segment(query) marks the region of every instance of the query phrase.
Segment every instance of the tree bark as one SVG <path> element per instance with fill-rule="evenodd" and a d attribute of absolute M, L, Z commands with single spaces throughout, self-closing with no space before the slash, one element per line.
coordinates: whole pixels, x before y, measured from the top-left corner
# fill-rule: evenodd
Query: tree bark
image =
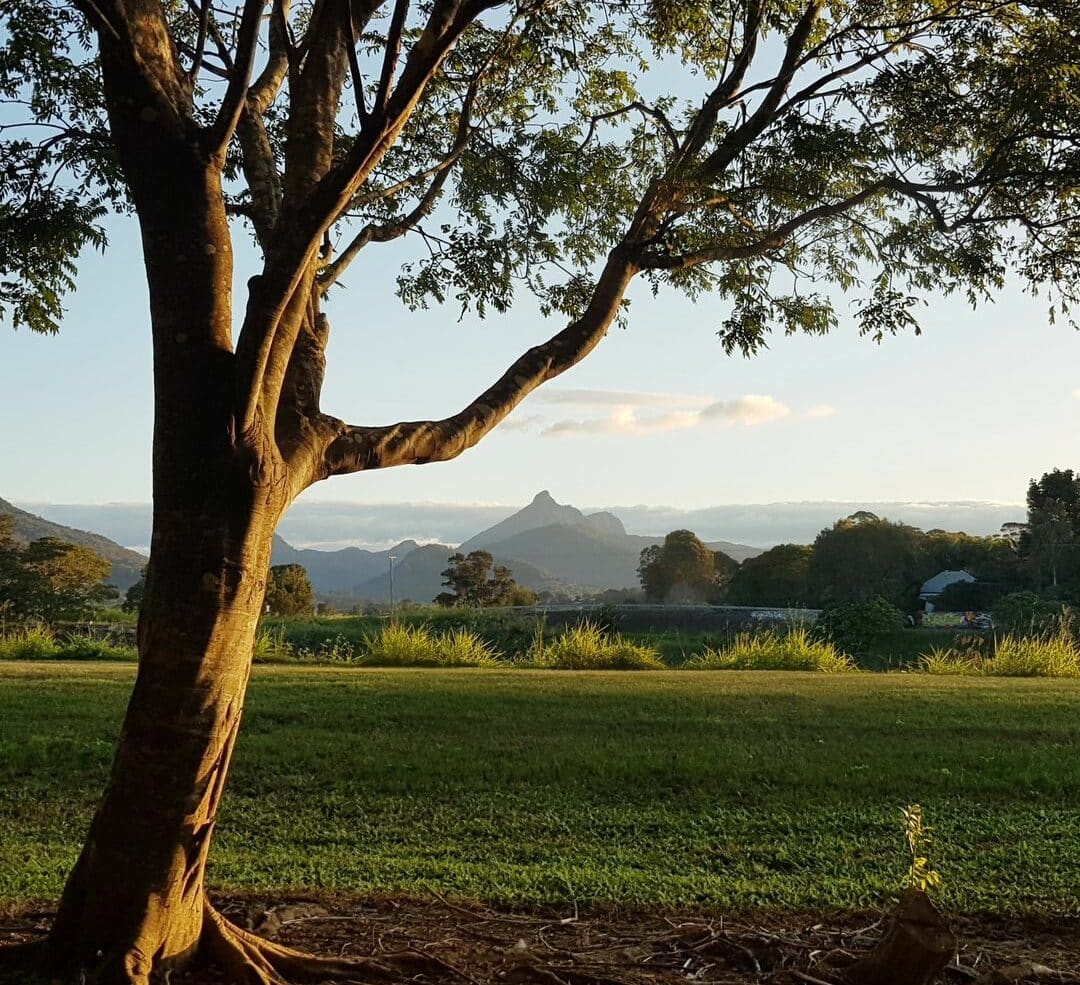
<path fill-rule="evenodd" d="M 139 668 L 107 790 L 94 818 L 81 855 L 65 889 L 49 941 L 54 973 L 102 985 L 144 985 L 161 972 L 187 964 L 196 953 L 205 929 L 204 871 L 213 829 L 241 719 L 256 626 L 263 598 L 273 531 L 283 504 L 242 491 L 219 475 L 217 512 L 157 510 L 146 598 L 139 625 Z"/>

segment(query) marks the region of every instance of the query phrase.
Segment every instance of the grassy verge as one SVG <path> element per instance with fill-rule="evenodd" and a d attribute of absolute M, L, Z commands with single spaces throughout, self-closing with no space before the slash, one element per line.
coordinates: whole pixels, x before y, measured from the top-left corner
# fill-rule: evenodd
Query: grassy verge
<path fill-rule="evenodd" d="M 1080 682 L 893 675 L 711 672 L 587 673 L 259 667 L 256 673 L 210 870 L 213 885 L 233 889 L 327 889 L 359 893 L 433 894 L 516 903 L 565 901 L 730 907 L 862 906 L 879 903 L 895 891 L 906 869 L 900 807 L 918 801 L 936 832 L 931 861 L 944 877 L 943 900 L 956 911 L 1076 913 L 1080 894 Z M 0 904 L 56 896 L 104 782 L 134 668 L 107 664 L 0 664 Z"/>

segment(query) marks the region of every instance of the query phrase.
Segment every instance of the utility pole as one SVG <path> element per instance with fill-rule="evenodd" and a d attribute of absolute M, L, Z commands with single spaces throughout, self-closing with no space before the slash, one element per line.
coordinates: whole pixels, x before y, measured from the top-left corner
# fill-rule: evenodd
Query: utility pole
<path fill-rule="evenodd" d="M 389 564 L 390 596 L 390 612 L 392 617 L 394 610 L 394 562 L 396 559 L 396 555 L 388 554 Z"/>

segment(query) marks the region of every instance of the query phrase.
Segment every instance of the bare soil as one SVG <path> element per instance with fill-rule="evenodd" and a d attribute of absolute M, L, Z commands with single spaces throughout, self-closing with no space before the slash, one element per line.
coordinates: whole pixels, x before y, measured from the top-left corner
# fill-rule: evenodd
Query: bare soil
<path fill-rule="evenodd" d="M 488 982 L 509 985 L 654 985 L 691 982 L 721 985 L 827 985 L 842 980 L 844 966 L 874 947 L 887 923 L 880 913 L 765 912 L 733 915 L 690 911 L 564 910 L 497 910 L 478 905 L 410 900 L 248 896 L 219 899 L 215 903 L 232 921 L 276 941 L 326 956 L 384 958 L 386 970 L 369 969 L 362 981 L 409 981 L 421 985 L 477 985 Z M 1000 985 L 1011 982 L 1080 983 L 1080 917 L 1044 918 L 967 916 L 951 919 L 961 947 L 942 978 L 943 982 Z M 41 939 L 48 928 L 51 912 L 35 908 L 0 915 L 0 945 Z M 171 985 L 222 985 L 225 978 L 210 968 L 171 977 Z"/>

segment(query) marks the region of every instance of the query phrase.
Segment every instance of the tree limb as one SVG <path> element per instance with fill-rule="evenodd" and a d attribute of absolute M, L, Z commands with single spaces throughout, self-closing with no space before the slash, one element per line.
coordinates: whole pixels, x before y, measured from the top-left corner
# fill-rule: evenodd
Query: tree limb
<path fill-rule="evenodd" d="M 411 0 L 396 0 L 391 23 L 388 34 L 378 89 L 373 108 L 373 113 L 378 116 L 385 111 L 390 89 L 400 53 L 404 26 Z"/>
<path fill-rule="evenodd" d="M 399 137 L 427 84 L 461 34 L 483 12 L 505 0 L 443 0 L 434 4 L 427 24 L 410 51 L 397 86 L 389 96 L 378 127 L 364 127 L 344 160 L 330 170 L 302 200 L 285 206 L 290 225 L 277 250 L 267 259 L 262 276 L 253 280 L 237 350 L 238 367 L 237 394 L 242 429 L 251 428 L 261 412 L 274 419 L 285 367 L 295 342 L 296 324 L 279 333 L 286 307 L 318 251 L 325 232 L 347 208 L 360 187 Z"/>
<path fill-rule="evenodd" d="M 711 92 L 692 122 L 680 159 L 680 166 L 695 160 L 702 150 L 716 125 L 719 113 L 738 93 L 756 54 L 764 5 L 762 0 L 748 0 L 743 25 L 740 50 L 733 63 L 730 71 Z"/>
<path fill-rule="evenodd" d="M 639 269 L 623 245 L 611 252 L 586 311 L 556 336 L 522 354 L 500 379 L 458 413 L 442 420 L 404 422 L 384 427 L 353 427 L 331 418 L 324 419 L 328 437 L 323 471 L 315 478 L 394 466 L 450 460 L 477 443 L 512 411 L 531 391 L 580 362 L 603 338 L 616 315 L 629 284 Z"/>
<path fill-rule="evenodd" d="M 464 152 L 471 136 L 471 118 L 481 76 L 479 72 L 471 82 L 464 101 L 457 125 L 454 145 L 433 172 L 433 180 L 415 207 L 405 216 L 398 220 L 382 224 L 369 223 L 357 234 L 342 253 L 331 263 L 326 266 L 318 280 L 323 293 L 341 276 L 363 248 L 373 242 L 388 242 L 403 236 L 429 214 L 434 207 L 454 166 Z"/>
<path fill-rule="evenodd" d="M 793 30 L 787 44 L 781 68 L 762 102 L 744 123 L 734 129 L 702 163 L 699 169 L 701 176 L 712 177 L 724 171 L 735 157 L 770 124 L 798 68 L 800 59 L 814 25 L 824 5 L 824 0 L 810 0 L 803 14 Z"/>
<path fill-rule="evenodd" d="M 741 259 L 762 255 L 782 247 L 794 232 L 807 225 L 816 221 L 842 214 L 859 205 L 893 185 L 888 179 L 883 179 L 842 200 L 812 208 L 753 241 L 745 244 L 726 244 L 709 247 L 681 254 L 645 252 L 638 258 L 642 269 L 663 270 L 683 270 L 693 268 L 705 263 Z"/>
<path fill-rule="evenodd" d="M 211 158 L 222 157 L 234 133 L 244 107 L 255 56 L 265 0 L 245 0 L 242 13 L 232 74 L 216 118 L 205 137 L 204 147 Z"/>

